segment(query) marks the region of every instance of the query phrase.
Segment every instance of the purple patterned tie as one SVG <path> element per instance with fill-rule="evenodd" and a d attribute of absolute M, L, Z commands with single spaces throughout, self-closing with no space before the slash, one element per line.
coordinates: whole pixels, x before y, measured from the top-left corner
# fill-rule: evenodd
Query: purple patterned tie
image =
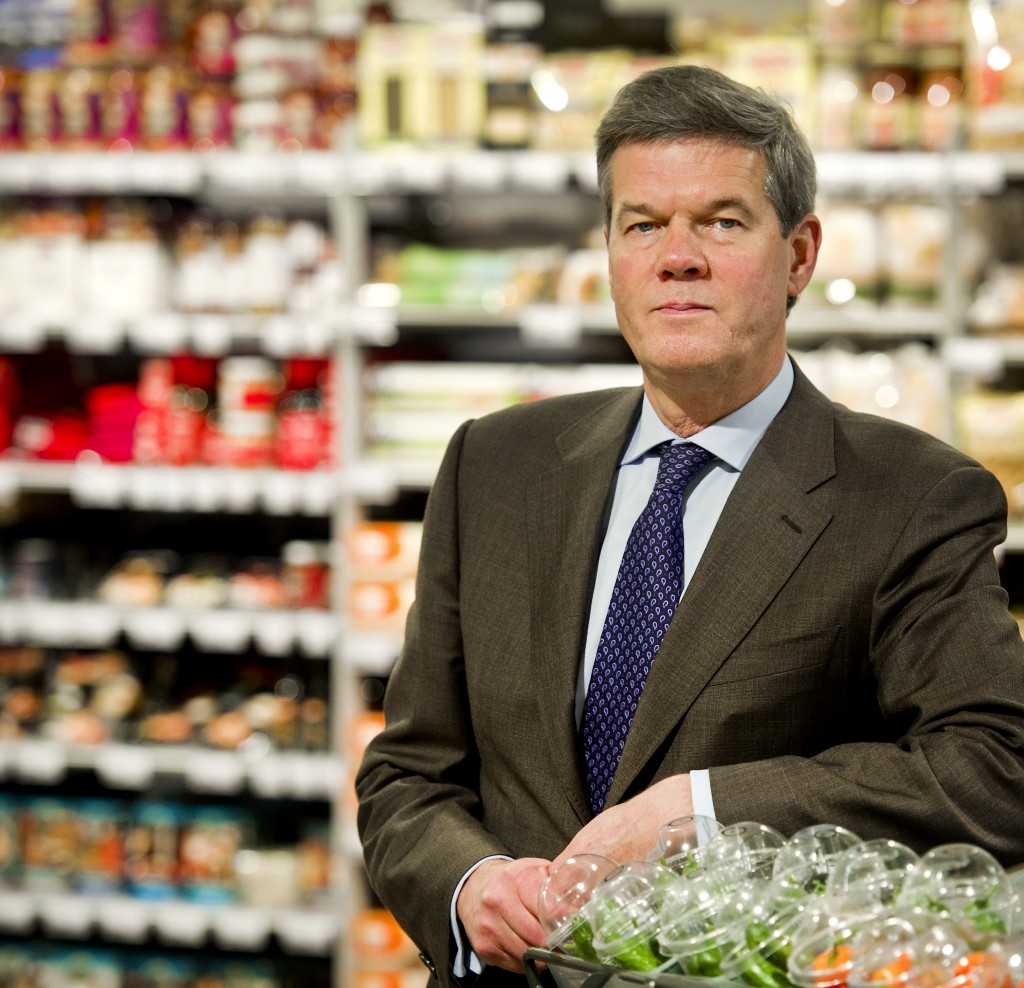
<path fill-rule="evenodd" d="M 682 495 L 687 485 L 714 456 L 695 444 L 663 445 L 657 477 L 649 502 L 633 526 L 621 561 L 587 691 L 582 721 L 583 747 L 587 785 L 593 812 L 602 810 L 636 709 L 654 658 L 680 599 L 684 576 L 683 558 Z"/>

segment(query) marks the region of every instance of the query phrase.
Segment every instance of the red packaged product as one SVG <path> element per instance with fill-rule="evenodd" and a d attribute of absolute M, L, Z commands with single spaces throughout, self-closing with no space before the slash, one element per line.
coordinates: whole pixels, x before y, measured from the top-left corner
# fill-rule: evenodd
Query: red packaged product
<path fill-rule="evenodd" d="M 141 78 L 135 70 L 120 67 L 109 74 L 100 95 L 99 127 L 101 144 L 111 150 L 130 150 L 140 145 L 139 119 L 141 98 Z"/>

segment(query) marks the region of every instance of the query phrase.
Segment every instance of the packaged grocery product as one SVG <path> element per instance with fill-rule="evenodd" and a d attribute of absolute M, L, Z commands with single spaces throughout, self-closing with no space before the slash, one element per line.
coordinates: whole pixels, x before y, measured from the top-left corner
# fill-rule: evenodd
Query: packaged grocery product
<path fill-rule="evenodd" d="M 743 821 L 726 826 L 711 839 L 704 852 L 704 864 L 709 871 L 720 876 L 731 877 L 737 884 L 742 880 L 771 878 L 776 857 L 786 841 L 785 837 L 773 827 L 754 821 Z"/>
<path fill-rule="evenodd" d="M 184 897 L 192 901 L 213 904 L 224 904 L 238 901 L 239 895 L 236 855 L 250 843 L 248 820 L 241 811 L 228 807 L 190 807 L 185 813 L 182 823 L 179 851 L 180 885 Z"/>
<path fill-rule="evenodd" d="M 185 810 L 177 804 L 162 801 L 146 800 L 136 804 L 127 815 L 124 843 L 124 869 L 127 887 L 130 893 L 141 898 L 159 900 L 173 898 L 177 895 L 179 884 L 179 846 Z"/>
<path fill-rule="evenodd" d="M 617 869 L 617 863 L 603 855 L 585 853 L 571 856 L 554 868 L 541 884 L 538 900 L 538 918 L 546 934 L 545 947 L 593 962 L 599 959 L 593 944 L 594 933 L 589 904 L 596 889 L 602 880 Z"/>
<path fill-rule="evenodd" d="M 347 561 L 354 579 L 380 579 L 408 577 L 416 572 L 422 535 L 422 524 L 418 522 L 363 521 L 351 526 L 346 539 Z"/>
<path fill-rule="evenodd" d="M 79 820 L 74 808 L 68 801 L 46 797 L 30 797 L 18 804 L 18 813 L 23 863 L 23 880 L 26 888 L 44 892 L 69 892 L 74 886 L 78 853 L 80 848 Z"/>
<path fill-rule="evenodd" d="M 87 985 L 91 988 L 122 988 L 122 971 L 117 955 L 112 951 L 89 948 L 61 948 L 48 946 L 39 951 L 35 965 L 38 988 L 67 988 L 71 985 Z"/>
<path fill-rule="evenodd" d="M 17 801 L 12 797 L 0 793 L 0 888 L 17 886 L 21 879 L 21 867 L 22 863 L 18 828 Z"/>
<path fill-rule="evenodd" d="M 647 859 L 669 868 L 676 873 L 683 874 L 699 866 L 703 852 L 710 840 L 724 829 L 723 825 L 712 818 L 701 815 L 689 815 L 669 821 L 661 826 L 656 844 L 648 853 Z"/>
<path fill-rule="evenodd" d="M 866 86 L 867 94 L 863 124 L 862 146 L 870 150 L 899 150 L 916 146 L 918 137 L 918 104 L 916 98 L 916 56 L 912 50 L 902 46 L 887 44 L 876 44 L 869 47 L 867 54 L 868 65 Z"/>
<path fill-rule="evenodd" d="M 75 886 L 77 891 L 85 893 L 111 894 L 121 889 L 124 876 L 124 844 L 123 823 L 125 806 L 120 801 L 96 798 L 78 801 L 75 805 L 79 823 L 80 841 L 76 865 Z"/>
<path fill-rule="evenodd" d="M 588 909 L 593 929 L 593 949 L 600 961 L 629 970 L 652 972 L 664 967 L 667 959 L 661 951 L 659 940 L 663 925 L 662 910 L 663 899 L 678 876 L 669 869 L 650 862 L 630 862 L 620 866 L 603 878 L 593 891 Z"/>
<path fill-rule="evenodd" d="M 897 907 L 915 912 L 919 921 L 937 920 L 947 924 L 973 948 L 983 947 L 1008 933 L 1016 902 L 1015 892 L 1006 871 L 991 854 L 976 846 L 963 843 L 938 845 L 926 852 L 906 879 L 896 900 Z"/>
<path fill-rule="evenodd" d="M 661 926 L 658 935 L 659 953 L 671 961 L 673 968 L 685 974 L 698 977 L 722 977 L 723 952 L 736 943 L 736 914 L 731 904 L 738 887 L 732 877 L 725 881 L 712 869 L 700 866 L 684 873 L 681 878 L 666 886 L 661 904 Z"/>
<path fill-rule="evenodd" d="M 383 908 L 364 908 L 355 912 L 349 930 L 349 947 L 358 966 L 364 968 L 383 967 L 392 968 L 400 964 L 413 962 L 417 955 L 416 947 L 391 914 Z"/>
<path fill-rule="evenodd" d="M 785 892 L 820 894 L 824 892 L 834 867 L 846 851 L 861 843 L 861 838 L 845 828 L 830 824 L 815 824 L 799 830 L 787 839 L 774 858 L 771 877 L 773 882 Z"/>

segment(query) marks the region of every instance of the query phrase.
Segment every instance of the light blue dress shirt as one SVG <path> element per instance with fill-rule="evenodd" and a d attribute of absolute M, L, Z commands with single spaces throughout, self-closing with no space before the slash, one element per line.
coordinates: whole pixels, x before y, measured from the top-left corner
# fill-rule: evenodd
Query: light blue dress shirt
<path fill-rule="evenodd" d="M 661 422 L 645 394 L 638 424 L 622 458 L 616 482 L 609 523 L 600 554 L 584 652 L 577 685 L 576 718 L 580 724 L 588 684 L 620 562 L 633 525 L 649 500 L 657 475 L 659 457 L 651 452 L 665 441 L 694 442 L 714 454 L 715 458 L 687 488 L 683 495 L 684 593 L 705 549 L 726 502 L 742 470 L 765 431 L 787 400 L 793 384 L 793 370 L 788 357 L 773 382 L 751 401 L 684 441 Z M 707 769 L 690 772 L 694 813 L 715 818 Z"/>
<path fill-rule="evenodd" d="M 651 451 L 665 441 L 695 442 L 716 456 L 684 492 L 684 592 L 701 558 L 732 489 L 760 439 L 789 396 L 795 376 L 788 356 L 771 384 L 748 403 L 686 440 L 679 439 L 658 417 L 645 394 L 640 419 L 620 463 L 608 527 L 600 554 L 584 652 L 577 685 L 576 718 L 579 725 L 596 652 L 619 566 L 631 529 L 653 492 L 659 460 Z M 458 895 L 467 878 L 486 858 L 477 863 L 463 878 L 452 897 L 450 917 L 457 947 L 453 969 L 457 977 L 482 970 L 482 963 L 461 937 L 455 907 Z M 708 769 L 690 771 L 693 812 L 715 818 Z"/>

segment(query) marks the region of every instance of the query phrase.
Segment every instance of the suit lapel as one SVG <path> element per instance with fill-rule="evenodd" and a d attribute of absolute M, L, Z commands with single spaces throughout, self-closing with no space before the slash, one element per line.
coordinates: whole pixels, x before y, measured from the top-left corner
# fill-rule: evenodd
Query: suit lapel
<path fill-rule="evenodd" d="M 616 395 L 595 414 L 569 427 L 558 438 L 561 462 L 532 482 L 528 503 L 528 542 L 530 567 L 532 650 L 529 663 L 537 686 L 542 716 L 546 717 L 551 763 L 570 802 L 581 823 L 591 815 L 579 769 L 575 707 L 577 679 L 596 566 L 605 527 L 610 493 L 622 451 L 632 431 L 639 410 L 641 391 L 637 389 Z"/>
<path fill-rule="evenodd" d="M 826 399 L 798 372 L 791 396 L 762 439 L 739 478 L 653 664 L 609 796 L 609 805 L 619 799 L 677 726 L 704 687 L 753 626 L 830 521 L 832 514 L 808 497 L 809 492 L 834 474 L 832 413 Z"/>

